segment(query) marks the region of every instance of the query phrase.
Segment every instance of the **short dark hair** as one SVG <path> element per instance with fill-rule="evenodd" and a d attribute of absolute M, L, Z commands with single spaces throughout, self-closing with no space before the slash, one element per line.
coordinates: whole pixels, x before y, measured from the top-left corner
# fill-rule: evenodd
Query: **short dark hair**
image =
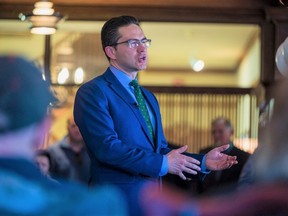
<path fill-rule="evenodd" d="M 231 128 L 229 129 L 233 130 L 233 126 L 228 118 L 224 117 L 218 117 L 212 121 L 212 126 L 213 126 L 218 123 L 221 122 L 223 122 L 226 128 Z"/>
<path fill-rule="evenodd" d="M 117 42 L 121 36 L 119 33 L 118 29 L 121 27 L 126 26 L 133 24 L 138 25 L 139 27 L 139 22 L 135 17 L 131 16 L 123 15 L 125 16 L 114 17 L 105 22 L 105 23 L 102 28 L 101 32 L 101 36 L 102 48 L 106 56 L 105 49 L 106 46 L 111 46 L 117 43 Z"/>

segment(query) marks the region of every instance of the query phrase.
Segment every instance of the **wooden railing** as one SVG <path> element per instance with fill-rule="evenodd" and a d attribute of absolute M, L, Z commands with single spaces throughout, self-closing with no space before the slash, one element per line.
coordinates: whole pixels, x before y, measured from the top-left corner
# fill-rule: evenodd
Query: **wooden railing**
<path fill-rule="evenodd" d="M 191 152 L 198 152 L 200 148 L 206 147 L 212 143 L 211 134 L 211 122 L 215 117 L 224 116 L 230 119 L 234 127 L 234 136 L 235 144 L 245 151 L 252 152 L 257 147 L 258 125 L 258 115 L 257 100 L 256 96 L 252 94 L 252 89 L 234 88 L 211 88 L 177 87 L 159 87 L 145 86 L 156 95 L 159 103 L 162 116 L 162 121 L 165 134 L 168 141 L 169 142 L 176 145 L 188 145 Z"/>

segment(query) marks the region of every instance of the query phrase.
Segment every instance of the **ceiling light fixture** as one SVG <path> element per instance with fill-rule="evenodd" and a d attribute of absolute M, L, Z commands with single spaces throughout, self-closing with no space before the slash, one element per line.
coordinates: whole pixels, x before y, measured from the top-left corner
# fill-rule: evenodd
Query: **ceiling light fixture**
<path fill-rule="evenodd" d="M 21 13 L 20 12 L 19 17 L 21 21 L 30 21 L 32 24 L 30 28 L 31 33 L 35 34 L 50 35 L 55 33 L 57 28 L 56 26 L 57 24 L 63 17 L 60 13 L 54 11 L 53 7 L 53 3 L 49 1 L 41 0 L 43 1 L 39 1 L 34 4 L 35 8 L 34 8 L 32 13 L 29 13 L 25 14 Z"/>
<path fill-rule="evenodd" d="M 205 64 L 203 60 L 194 58 L 191 58 L 189 64 L 190 62 L 190 64 L 192 68 L 195 72 L 199 72 L 203 70 L 205 66 Z"/>

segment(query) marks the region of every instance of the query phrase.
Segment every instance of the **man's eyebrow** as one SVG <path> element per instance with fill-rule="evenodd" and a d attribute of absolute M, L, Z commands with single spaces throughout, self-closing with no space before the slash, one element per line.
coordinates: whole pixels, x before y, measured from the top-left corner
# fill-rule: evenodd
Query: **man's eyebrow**
<path fill-rule="evenodd" d="M 140 41 L 148 38 L 144 37 L 142 39 L 132 38 L 127 40 L 140 40 Z"/>

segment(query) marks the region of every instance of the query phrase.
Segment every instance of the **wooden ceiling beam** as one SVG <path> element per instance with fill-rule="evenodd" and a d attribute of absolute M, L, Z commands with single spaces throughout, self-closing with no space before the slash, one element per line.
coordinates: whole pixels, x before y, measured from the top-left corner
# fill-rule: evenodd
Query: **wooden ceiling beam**
<path fill-rule="evenodd" d="M 119 6 L 151 6 L 172 7 L 176 7 L 178 6 L 204 8 L 261 8 L 269 6 L 273 6 L 277 5 L 278 1 L 276 0 L 217 0 L 219 1 L 211 0 L 200 1 L 198 0 L 156 0 L 158 1 L 152 0 L 136 0 L 138 1 L 130 0 L 105 0 L 107 1 L 99 0 L 51 0 L 55 5 L 76 6 L 108 6 L 112 7 Z M 15 5 L 20 4 L 28 4 L 32 5 L 38 0 L 1 0 L 1 4 L 11 4 L 11 3 Z"/>
<path fill-rule="evenodd" d="M 234 9 L 228 10 L 224 8 L 214 9 L 216 8 L 205 8 L 183 7 L 157 7 L 147 6 L 143 7 L 135 6 L 120 6 L 116 7 L 108 6 L 70 6 L 59 5 L 55 6 L 55 10 L 59 12 L 63 15 L 67 15 L 69 20 L 96 20 L 103 21 L 115 16 L 126 15 L 134 15 L 141 21 L 151 21 L 196 22 L 209 22 L 213 23 L 217 22 L 239 23 L 258 23 L 265 18 L 265 10 L 261 9 Z M 0 4 L 0 19 L 18 19 L 19 13 L 23 13 L 32 12 L 33 6 L 25 4 Z"/>

